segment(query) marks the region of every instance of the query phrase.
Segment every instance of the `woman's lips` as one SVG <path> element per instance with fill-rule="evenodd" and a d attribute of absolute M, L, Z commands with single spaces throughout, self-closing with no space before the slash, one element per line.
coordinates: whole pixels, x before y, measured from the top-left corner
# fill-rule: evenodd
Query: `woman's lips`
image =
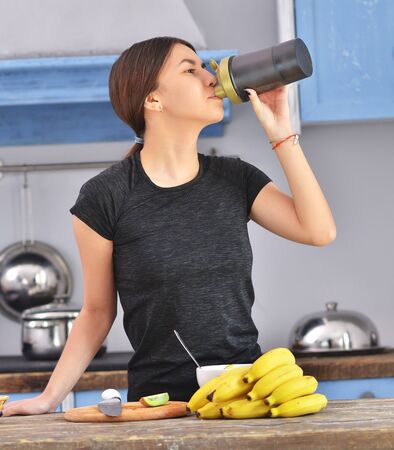
<path fill-rule="evenodd" d="M 222 98 L 215 96 L 211 97 L 207 97 L 210 99 L 222 100 Z"/>

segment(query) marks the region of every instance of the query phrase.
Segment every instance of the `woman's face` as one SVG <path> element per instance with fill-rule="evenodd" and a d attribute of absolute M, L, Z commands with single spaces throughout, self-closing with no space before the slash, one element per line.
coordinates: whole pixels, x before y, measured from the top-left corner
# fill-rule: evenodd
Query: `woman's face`
<path fill-rule="evenodd" d="M 159 100 L 167 117 L 177 118 L 188 121 L 194 121 L 204 126 L 222 121 L 224 115 L 223 104 L 223 100 L 216 98 L 208 98 L 214 94 L 214 87 L 217 82 L 217 78 L 205 68 L 205 65 L 194 51 L 188 47 L 182 44 L 175 44 L 170 54 L 159 75 L 159 89 L 156 90 L 157 95 L 152 97 Z"/>

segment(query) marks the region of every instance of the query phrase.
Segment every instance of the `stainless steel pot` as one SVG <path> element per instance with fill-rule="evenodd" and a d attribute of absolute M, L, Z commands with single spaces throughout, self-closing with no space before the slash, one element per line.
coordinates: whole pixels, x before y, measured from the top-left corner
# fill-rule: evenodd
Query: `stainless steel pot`
<path fill-rule="evenodd" d="M 312 353 L 329 354 L 343 352 L 375 352 L 386 349 L 379 346 L 378 332 L 372 321 L 366 316 L 359 312 L 348 310 L 337 311 L 338 302 L 326 302 L 326 311 L 317 312 L 309 314 L 297 321 L 290 333 L 289 340 L 289 347 L 296 353 Z"/>
<path fill-rule="evenodd" d="M 66 292 L 71 294 L 73 287 L 72 273 L 67 263 L 60 253 L 53 247 L 43 242 L 35 241 L 33 237 L 33 212 L 31 191 L 27 181 L 27 177 L 25 173 L 25 182 L 21 189 L 22 241 L 11 244 L 0 252 L 0 311 L 11 319 L 19 322 L 21 313 L 26 309 L 50 303 L 58 296 L 66 296 Z M 26 237 L 29 232 L 30 240 Z M 25 220 L 27 215 L 30 220 Z"/>
<path fill-rule="evenodd" d="M 56 360 L 60 357 L 72 328 L 74 320 L 78 316 L 80 309 L 71 303 L 65 304 L 63 299 L 58 298 L 53 303 L 33 308 L 26 309 L 21 315 L 22 321 L 22 353 L 27 359 Z M 106 350 L 106 339 L 95 356 L 100 357 Z"/>

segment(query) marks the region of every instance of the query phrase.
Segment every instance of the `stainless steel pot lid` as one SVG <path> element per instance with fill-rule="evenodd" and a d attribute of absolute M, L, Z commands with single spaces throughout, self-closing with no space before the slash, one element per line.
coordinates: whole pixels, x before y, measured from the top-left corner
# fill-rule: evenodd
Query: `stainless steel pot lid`
<path fill-rule="evenodd" d="M 326 311 L 311 313 L 297 321 L 290 333 L 289 344 L 292 349 L 305 352 L 334 352 L 375 348 L 379 346 L 379 338 L 377 330 L 375 326 L 369 318 L 363 314 L 355 311 L 345 310 L 337 310 L 337 302 L 326 302 Z"/>
<path fill-rule="evenodd" d="M 29 241 L 25 243 L 20 242 L 10 245 L 0 253 L 0 309 L 13 320 L 20 321 L 22 313 L 25 309 L 50 303 L 58 296 L 63 296 L 72 292 L 72 278 L 71 271 L 64 259 L 56 249 L 49 245 L 38 241 L 33 243 Z"/>
<path fill-rule="evenodd" d="M 56 299 L 53 303 L 47 304 L 42 306 L 30 308 L 22 312 L 21 316 L 22 320 L 42 320 L 59 319 L 63 319 L 76 318 L 80 311 L 80 307 L 71 303 L 67 304 L 64 303 L 64 299 Z"/>

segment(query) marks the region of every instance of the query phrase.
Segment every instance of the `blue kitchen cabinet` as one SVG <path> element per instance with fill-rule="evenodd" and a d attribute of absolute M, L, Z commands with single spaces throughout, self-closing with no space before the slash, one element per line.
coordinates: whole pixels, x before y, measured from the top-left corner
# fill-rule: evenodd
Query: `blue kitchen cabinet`
<path fill-rule="evenodd" d="M 351 399 L 355 399 L 369 396 L 379 398 L 385 398 L 389 397 L 394 398 L 394 377 L 387 377 L 383 378 L 369 378 L 359 379 L 341 380 L 319 381 L 317 391 L 327 396 L 328 400 Z M 92 390 L 90 391 L 79 391 L 75 393 L 75 407 L 93 405 L 97 404 L 101 399 L 101 394 L 103 390 Z M 119 389 L 123 403 L 127 402 L 127 389 Z"/>
<path fill-rule="evenodd" d="M 135 133 L 115 113 L 109 100 L 108 78 L 111 67 L 119 55 L 96 55 L 89 56 L 55 57 L 0 60 L 0 146 L 120 141 L 129 141 L 133 144 Z M 231 121 L 231 103 L 228 98 L 223 98 L 224 117 L 220 122 L 208 125 L 201 132 L 199 137 L 219 137 L 224 135 L 225 125 Z M 200 50 L 196 53 L 205 63 L 209 72 L 215 74 L 209 64 L 210 59 L 214 59 L 218 62 L 226 56 L 238 55 L 239 51 L 235 49 L 225 49 L 221 50 Z"/>
<path fill-rule="evenodd" d="M 101 394 L 105 389 L 95 390 L 78 391 L 74 393 L 75 407 L 88 406 L 95 405 L 102 400 Z M 122 403 L 127 403 L 127 389 L 117 389 L 121 396 Z"/>
<path fill-rule="evenodd" d="M 394 398 L 394 377 L 387 377 L 383 378 L 369 378 L 357 379 L 341 380 L 319 381 L 317 391 L 327 396 L 328 400 L 353 399 L 369 396 L 379 398 L 385 398 L 389 397 Z M 79 391 L 75 393 L 75 407 L 93 405 L 97 404 L 101 399 L 101 394 L 103 390 Z M 127 402 L 127 389 L 118 389 L 122 398 L 122 403 Z"/>
<path fill-rule="evenodd" d="M 296 36 L 304 40 L 311 54 L 314 68 L 312 76 L 299 83 L 301 120 L 303 124 L 313 123 L 336 122 L 363 120 L 388 120 L 394 118 L 394 0 L 375 0 L 371 1 L 349 0 L 294 0 L 294 11 Z"/>
<path fill-rule="evenodd" d="M 318 387 L 316 392 L 324 394 L 330 400 L 338 400 L 355 399 L 363 397 L 390 398 L 394 398 L 394 377 L 387 377 L 383 378 L 366 378 L 343 380 L 318 381 Z"/>

